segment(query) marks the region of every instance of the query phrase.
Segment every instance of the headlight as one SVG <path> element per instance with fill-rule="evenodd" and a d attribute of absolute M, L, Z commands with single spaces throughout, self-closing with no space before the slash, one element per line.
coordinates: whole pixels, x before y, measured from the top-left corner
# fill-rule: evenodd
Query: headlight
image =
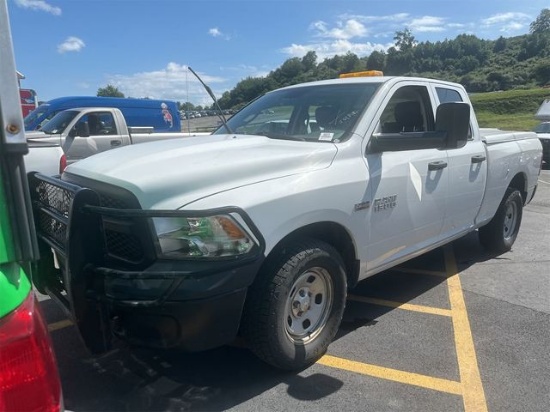
<path fill-rule="evenodd" d="M 229 215 L 217 215 L 206 217 L 164 217 L 152 218 L 155 228 L 162 257 L 169 258 L 200 258 L 227 257 L 243 255 L 251 251 L 255 244 L 253 239 L 234 218 Z"/>

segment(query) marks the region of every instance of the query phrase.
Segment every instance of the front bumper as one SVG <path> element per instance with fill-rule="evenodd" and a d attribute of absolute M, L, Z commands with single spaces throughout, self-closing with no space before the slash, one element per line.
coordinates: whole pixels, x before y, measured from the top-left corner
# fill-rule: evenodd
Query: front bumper
<path fill-rule="evenodd" d="M 86 345 L 94 352 L 102 352 L 111 348 L 111 337 L 116 336 L 133 344 L 162 348 L 179 348 L 190 351 L 204 350 L 231 342 L 236 336 L 248 287 L 253 281 L 264 259 L 264 241 L 244 211 L 227 207 L 227 213 L 238 213 L 252 231 L 259 243 L 249 254 L 237 258 L 214 260 L 158 260 L 152 238 L 150 218 L 156 214 L 169 214 L 175 211 L 145 211 L 140 209 L 137 200 L 129 193 L 91 181 L 75 184 L 38 174 L 29 175 L 35 222 L 41 255 L 33 281 L 39 290 L 47 293 L 60 303 L 75 322 Z M 207 211 L 191 211 L 189 215 L 200 213 Z"/>
<path fill-rule="evenodd" d="M 178 348 L 188 351 L 195 351 L 209 349 L 231 342 L 237 334 L 247 289 L 254 279 L 263 259 L 257 258 L 237 265 L 219 264 L 190 265 L 185 262 L 157 262 L 145 271 L 131 272 L 116 270 L 104 267 L 93 268 L 94 275 L 103 280 L 101 287 L 104 292 L 101 297 L 110 314 L 110 328 L 115 335 L 133 344 L 162 348 Z"/>

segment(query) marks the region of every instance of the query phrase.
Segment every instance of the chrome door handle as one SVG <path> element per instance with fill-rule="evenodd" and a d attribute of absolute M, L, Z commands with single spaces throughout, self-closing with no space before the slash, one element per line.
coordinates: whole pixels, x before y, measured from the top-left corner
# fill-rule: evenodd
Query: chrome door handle
<path fill-rule="evenodd" d="M 121 146 L 121 141 L 119 140 L 111 140 L 110 142 L 111 146 Z"/>

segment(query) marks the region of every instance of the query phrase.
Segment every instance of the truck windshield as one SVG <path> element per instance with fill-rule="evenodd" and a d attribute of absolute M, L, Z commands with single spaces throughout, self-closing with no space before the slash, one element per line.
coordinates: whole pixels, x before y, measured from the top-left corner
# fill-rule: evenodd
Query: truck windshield
<path fill-rule="evenodd" d="M 542 122 L 533 129 L 534 132 L 539 133 L 550 133 L 550 122 Z"/>
<path fill-rule="evenodd" d="M 24 125 L 26 130 L 35 129 L 39 128 L 40 124 L 36 126 L 35 125 L 40 118 L 46 113 L 48 112 L 49 106 L 48 104 L 44 104 L 39 106 L 28 114 L 24 119 Z M 44 123 L 45 119 L 40 122 Z"/>
<path fill-rule="evenodd" d="M 318 142 L 337 142 L 342 141 L 350 137 L 357 121 L 381 83 L 348 83 L 307 86 L 277 90 L 266 94 L 251 103 L 228 120 L 229 127 L 234 133 L 263 135 L 269 138 Z M 223 125 L 213 134 L 227 134 L 227 129 Z"/>
<path fill-rule="evenodd" d="M 66 110 L 56 114 L 51 120 L 44 124 L 41 130 L 47 134 L 55 134 L 62 133 L 66 129 L 68 125 L 75 117 L 80 112 L 70 110 Z"/>

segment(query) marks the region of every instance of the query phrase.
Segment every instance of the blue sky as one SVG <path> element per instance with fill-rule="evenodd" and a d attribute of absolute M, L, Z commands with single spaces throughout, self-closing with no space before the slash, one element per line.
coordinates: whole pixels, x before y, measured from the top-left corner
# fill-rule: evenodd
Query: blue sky
<path fill-rule="evenodd" d="M 455 38 L 459 33 L 470 33 L 487 40 L 529 33 L 529 25 L 544 8 L 550 8 L 550 0 L 509 1 L 505 0 L 379 0 L 375 1 L 317 0 L 224 0 L 8 0 L 17 69 L 27 77 L 21 81 L 22 87 L 35 89 L 40 100 L 72 95 L 96 95 L 97 89 L 112 83 L 127 96 L 170 99 L 211 105 L 210 99 L 186 67 L 194 68 L 219 98 L 224 91 L 231 90 L 242 78 L 265 75 L 291 57 L 301 57 L 310 50 L 316 51 L 320 63 L 324 58 L 350 51 L 361 57 L 369 55 L 373 50 L 385 50 L 392 45 L 395 32 L 408 27 L 418 41 L 435 41 Z"/>

